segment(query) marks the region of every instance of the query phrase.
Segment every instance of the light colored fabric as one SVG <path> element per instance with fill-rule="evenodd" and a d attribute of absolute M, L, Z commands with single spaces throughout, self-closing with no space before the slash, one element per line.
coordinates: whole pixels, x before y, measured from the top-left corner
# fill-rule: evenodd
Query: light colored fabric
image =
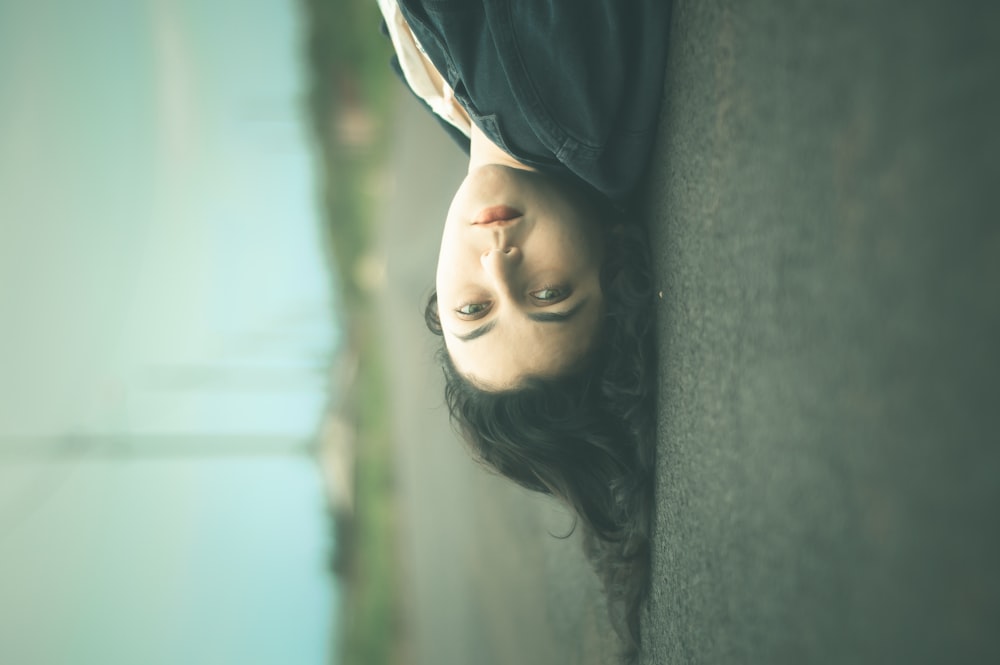
<path fill-rule="evenodd" d="M 377 0 L 401 68 L 407 82 L 416 95 L 424 100 L 435 113 L 469 137 L 471 132 L 471 119 L 455 98 L 453 91 L 428 58 L 400 11 L 396 0 Z"/>

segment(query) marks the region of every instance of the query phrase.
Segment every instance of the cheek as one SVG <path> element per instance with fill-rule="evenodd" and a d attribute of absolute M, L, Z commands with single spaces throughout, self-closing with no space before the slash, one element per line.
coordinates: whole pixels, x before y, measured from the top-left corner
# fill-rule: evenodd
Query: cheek
<path fill-rule="evenodd" d="M 471 247 L 453 238 L 445 238 L 442 242 L 439 254 L 435 278 L 437 292 L 441 301 L 448 306 L 456 299 L 459 292 L 464 290 L 473 279 L 475 268 L 479 265 L 478 258 Z"/>
<path fill-rule="evenodd" d="M 442 275 L 450 273 L 462 258 L 462 246 L 461 239 L 457 236 L 452 228 L 446 226 L 442 235 L 439 248 L 437 274 Z"/>
<path fill-rule="evenodd" d="M 548 243 L 548 254 L 555 258 L 564 269 L 570 270 L 580 276 L 599 269 L 603 259 L 601 246 L 593 242 L 578 230 L 562 234 Z"/>
<path fill-rule="evenodd" d="M 581 232 L 577 239 L 577 250 L 585 263 L 591 268 L 599 270 L 604 261 L 605 252 L 605 248 L 602 235 L 598 229 L 591 227 Z"/>
<path fill-rule="evenodd" d="M 438 269 L 435 276 L 435 287 L 438 297 L 439 307 L 448 307 L 454 298 L 454 293 L 456 281 L 453 272 L 447 264 L 439 263 Z"/>

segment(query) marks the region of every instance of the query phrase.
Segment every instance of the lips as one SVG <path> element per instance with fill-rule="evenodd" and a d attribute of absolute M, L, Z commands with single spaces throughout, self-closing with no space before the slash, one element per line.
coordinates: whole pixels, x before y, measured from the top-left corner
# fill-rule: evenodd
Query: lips
<path fill-rule="evenodd" d="M 477 225 L 494 224 L 501 224 L 505 222 L 510 222 L 521 217 L 523 213 L 513 208 L 503 205 L 497 205 L 483 209 L 473 218 L 472 223 Z"/>

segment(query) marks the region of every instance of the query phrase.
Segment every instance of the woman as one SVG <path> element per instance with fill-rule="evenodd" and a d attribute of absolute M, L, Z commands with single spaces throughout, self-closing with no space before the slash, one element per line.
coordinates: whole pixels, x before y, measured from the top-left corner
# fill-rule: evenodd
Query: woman
<path fill-rule="evenodd" d="M 424 314 L 429 328 L 443 338 L 442 360 L 450 415 L 480 461 L 527 488 L 557 496 L 572 506 L 585 526 L 587 551 L 605 580 L 613 612 L 634 656 L 638 643 L 638 612 L 646 585 L 652 462 L 651 402 L 655 364 L 651 336 L 652 285 L 643 233 L 630 214 L 630 199 L 645 168 L 656 127 L 664 67 L 668 6 L 665 0 L 397 0 L 379 0 L 396 53 L 397 72 L 469 155 L 469 170 L 453 200 L 445 221 L 434 292 Z"/>

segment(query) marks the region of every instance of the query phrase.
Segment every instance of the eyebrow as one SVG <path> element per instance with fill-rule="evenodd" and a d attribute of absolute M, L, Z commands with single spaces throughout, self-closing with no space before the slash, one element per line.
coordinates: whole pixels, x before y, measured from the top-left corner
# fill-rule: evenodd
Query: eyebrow
<path fill-rule="evenodd" d="M 570 320 L 585 306 L 589 299 L 584 298 L 570 309 L 564 312 L 533 312 L 527 314 L 528 318 L 537 322 L 546 323 L 562 323 Z M 495 319 L 465 334 L 453 334 L 457 339 L 464 342 L 472 341 L 490 332 L 496 325 L 497 321 Z"/>

